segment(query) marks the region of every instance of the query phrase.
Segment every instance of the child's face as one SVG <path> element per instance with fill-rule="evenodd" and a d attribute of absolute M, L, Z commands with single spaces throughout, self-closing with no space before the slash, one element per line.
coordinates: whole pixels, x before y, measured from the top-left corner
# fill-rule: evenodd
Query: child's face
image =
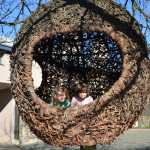
<path fill-rule="evenodd" d="M 85 99 L 87 97 L 87 93 L 86 92 L 82 92 L 77 95 L 82 99 Z"/>
<path fill-rule="evenodd" d="M 64 102 L 66 98 L 66 96 L 65 92 L 60 92 L 59 90 L 58 95 L 57 97 L 59 102 Z"/>

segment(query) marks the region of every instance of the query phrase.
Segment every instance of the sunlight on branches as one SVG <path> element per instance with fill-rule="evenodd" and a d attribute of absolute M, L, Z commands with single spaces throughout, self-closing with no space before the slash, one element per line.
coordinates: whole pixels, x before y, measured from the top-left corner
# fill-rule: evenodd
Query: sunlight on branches
<path fill-rule="evenodd" d="M 18 1 L 14 0 L 1 0 L 0 3 L 0 34 L 8 37 L 15 38 L 18 31 L 25 19 L 34 11 L 43 4 L 48 2 L 51 0 L 22 0 Z M 113 0 L 116 2 L 124 6 L 135 18 L 139 23 L 141 27 L 142 31 L 145 35 L 146 36 L 148 36 L 150 32 L 150 0 L 124 0 L 126 1 L 118 0 Z M 149 5 L 149 9 L 148 7 Z"/>
<path fill-rule="evenodd" d="M 124 0 L 126 1 L 118 0 L 114 0 L 118 3 L 124 6 L 133 16 L 139 23 L 142 28 L 141 28 L 143 33 L 145 36 L 150 38 L 150 0 Z M 150 44 L 150 41 L 149 42 Z"/>
<path fill-rule="evenodd" d="M 48 2 L 48 0 L 38 0 L 40 1 L 34 0 L 23 0 L 19 1 L 13 0 L 1 0 L 0 3 L 0 31 L 1 35 L 9 37 L 15 38 L 16 35 L 21 25 L 28 16 L 40 6 L 44 3 Z"/>

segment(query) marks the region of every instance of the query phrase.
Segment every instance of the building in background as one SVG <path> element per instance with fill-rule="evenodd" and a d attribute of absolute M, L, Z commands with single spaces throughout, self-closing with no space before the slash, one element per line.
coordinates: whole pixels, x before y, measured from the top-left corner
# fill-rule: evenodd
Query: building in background
<path fill-rule="evenodd" d="M 11 93 L 10 72 L 10 64 L 9 62 L 11 53 L 11 49 L 13 45 L 13 39 L 8 38 L 3 36 L 0 36 L 0 144 L 10 144 L 12 143 L 21 144 L 19 143 L 24 144 L 33 142 L 38 141 L 37 137 L 30 132 L 28 128 L 22 120 L 18 113 L 17 108 L 15 104 L 15 100 L 12 97 Z M 35 88 L 39 86 L 41 82 L 41 70 L 37 63 L 33 62 L 33 64 L 32 75 L 34 80 L 34 84 Z"/>
<path fill-rule="evenodd" d="M 0 37 L 0 143 L 11 143 L 11 142 L 14 137 L 14 130 L 15 126 L 14 122 L 15 118 L 15 102 L 12 98 L 10 88 L 11 87 L 10 80 L 10 74 L 9 61 L 9 57 L 11 53 L 11 48 L 13 44 L 13 40 L 12 39 L 1 36 Z M 7 42 L 7 43 L 5 42 L 6 40 Z"/>

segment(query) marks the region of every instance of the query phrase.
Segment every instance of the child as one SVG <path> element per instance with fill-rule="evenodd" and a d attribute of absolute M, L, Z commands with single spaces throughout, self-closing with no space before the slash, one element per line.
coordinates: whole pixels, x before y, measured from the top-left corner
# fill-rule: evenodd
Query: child
<path fill-rule="evenodd" d="M 52 97 L 52 101 L 50 105 L 53 106 L 63 107 L 66 106 L 70 106 L 70 101 L 68 100 L 69 98 L 68 90 L 64 87 L 60 86 L 57 86 L 56 88 L 55 86 Z"/>
<path fill-rule="evenodd" d="M 93 101 L 93 99 L 90 95 L 89 97 L 90 90 L 86 84 L 84 83 L 80 84 L 76 84 L 78 85 L 75 87 L 75 96 L 72 98 L 71 105 L 72 106 L 84 105 L 89 103 Z"/>

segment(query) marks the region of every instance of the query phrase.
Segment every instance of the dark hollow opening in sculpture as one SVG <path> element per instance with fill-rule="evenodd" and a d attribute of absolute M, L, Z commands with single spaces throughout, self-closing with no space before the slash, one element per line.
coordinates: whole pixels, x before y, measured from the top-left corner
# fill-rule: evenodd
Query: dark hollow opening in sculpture
<path fill-rule="evenodd" d="M 122 64 L 123 64 L 122 60 L 121 51 L 119 47 L 111 38 L 107 36 L 103 33 L 91 32 L 81 32 L 64 34 L 62 33 L 48 39 L 42 39 L 35 47 L 33 58 L 40 66 L 42 70 L 42 81 L 40 86 L 36 90 L 37 95 L 44 101 L 49 103 L 50 101 L 53 89 L 57 85 L 63 85 L 67 87 L 72 98 L 74 87 L 77 83 L 82 82 L 87 83 L 90 88 L 91 92 L 91 96 L 95 99 L 101 95 L 109 89 L 118 79 L 121 75 L 122 71 Z"/>

